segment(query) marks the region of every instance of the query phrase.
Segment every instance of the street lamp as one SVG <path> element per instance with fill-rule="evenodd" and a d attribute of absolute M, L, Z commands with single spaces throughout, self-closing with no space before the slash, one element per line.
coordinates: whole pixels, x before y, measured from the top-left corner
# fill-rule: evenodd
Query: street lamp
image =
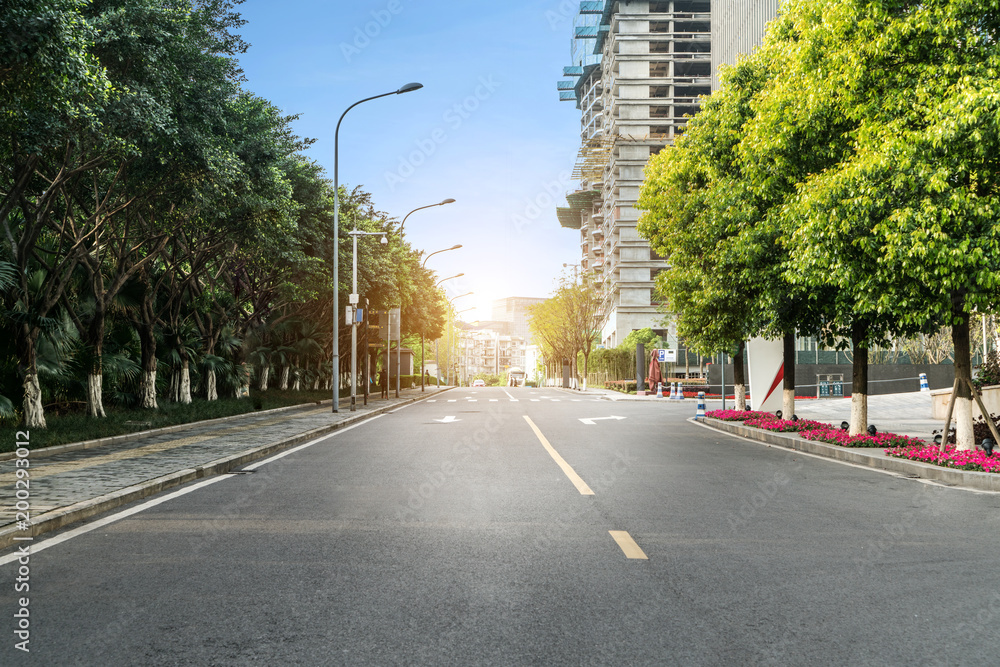
<path fill-rule="evenodd" d="M 356 411 L 357 375 L 356 371 L 357 355 L 357 319 L 354 312 L 359 302 L 357 270 L 357 244 L 359 236 L 381 236 L 381 244 L 386 245 L 388 240 L 384 232 L 368 232 L 355 229 L 348 233 L 352 238 L 353 249 L 352 286 L 352 291 L 349 297 L 351 309 L 351 376 L 350 411 Z"/>
<path fill-rule="evenodd" d="M 451 357 L 454 347 L 454 333 L 452 330 L 449 345 L 449 357 L 448 370 L 446 373 L 446 382 L 449 382 L 450 371 L 452 362 Z M 452 306 L 452 302 L 460 298 L 471 295 L 475 292 L 470 291 L 470 292 L 455 296 L 448 300 L 449 308 L 449 312 L 451 312 Z M 438 369 L 439 376 L 438 380 L 440 383 L 440 369 Z M 456 316 L 458 313 L 454 313 Z M 465 312 L 464 310 L 460 312 Z"/>
<path fill-rule="evenodd" d="M 396 384 L 395 397 L 399 398 L 400 384 L 401 349 L 402 313 L 402 290 L 399 290 L 400 295 L 399 336 L 399 341 L 397 349 L 397 360 L 396 369 L 397 380 Z M 402 237 L 403 228 L 408 217 L 414 212 L 431 207 L 454 203 L 456 200 L 452 198 L 448 198 L 437 203 L 418 207 L 408 212 L 404 217 L 400 225 L 399 231 L 400 239 Z"/>
<path fill-rule="evenodd" d="M 439 286 L 441 283 L 445 282 L 445 281 L 464 276 L 464 273 L 460 273 L 453 276 L 448 277 L 440 280 L 435 284 L 435 287 Z"/>
<path fill-rule="evenodd" d="M 465 354 L 465 350 L 460 347 L 461 351 L 457 371 L 456 384 L 461 382 L 462 371 L 463 365 L 467 372 L 468 364 L 467 355 Z M 475 307 L 470 307 L 454 313 L 456 317 L 461 314 L 475 309 Z"/>
<path fill-rule="evenodd" d="M 457 244 L 449 248 L 448 248 L 437 251 L 431 253 L 423 260 L 422 267 L 425 267 L 428 259 L 433 255 L 453 250 L 459 249 L 463 247 L 461 244 Z"/>
<path fill-rule="evenodd" d="M 425 377 L 424 360 L 425 353 L 424 346 L 424 334 L 422 330 L 421 335 L 421 392 L 425 391 L 425 386 L 424 377 Z M 454 246 L 433 252 L 427 255 L 422 262 L 422 268 L 426 266 L 427 260 L 433 255 L 462 248 L 461 243 Z M 438 351 L 438 341 L 436 338 L 435 343 L 435 354 L 436 366 L 438 366 L 437 375 L 437 386 L 440 387 L 440 377 Z M 439 284 L 444 281 L 438 281 Z"/>
<path fill-rule="evenodd" d="M 332 412 L 339 412 L 339 304 L 339 132 L 340 125 L 347 113 L 356 106 L 364 102 L 394 94 L 400 94 L 414 91 L 424 87 L 419 83 L 409 83 L 396 90 L 366 98 L 354 103 L 343 112 L 338 121 L 335 131 L 334 160 L 334 219 L 333 238 L 334 242 L 333 255 L 333 326 L 332 357 Z"/>

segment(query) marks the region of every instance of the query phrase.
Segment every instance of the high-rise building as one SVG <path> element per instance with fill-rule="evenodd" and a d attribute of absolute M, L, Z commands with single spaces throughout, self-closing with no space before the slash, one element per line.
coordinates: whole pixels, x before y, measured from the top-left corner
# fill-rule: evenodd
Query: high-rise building
<path fill-rule="evenodd" d="M 749 55 L 762 41 L 767 23 L 777 15 L 780 0 L 711 0 L 712 28 L 712 89 L 717 90 L 719 83 L 718 78 L 719 66 L 723 64 L 734 65 L 739 55 Z"/>
<path fill-rule="evenodd" d="M 528 310 L 530 306 L 543 302 L 545 298 L 527 297 L 507 297 L 507 298 L 495 300 L 492 306 L 492 320 L 499 322 L 510 322 L 509 334 L 521 339 L 532 345 L 532 337 L 529 325 L 529 317 Z"/>
<path fill-rule="evenodd" d="M 574 20 L 570 65 L 563 70 L 568 79 L 558 82 L 560 99 L 574 101 L 581 112 L 581 146 L 574 172 L 581 188 L 567 195 L 568 206 L 556 210 L 561 226 L 580 230 L 583 276 L 600 284 L 604 295 L 601 344 L 615 346 L 632 330 L 649 327 L 667 335 L 654 291 L 656 273 L 667 268 L 667 262 L 656 254 L 636 230 L 639 213 L 636 206 L 646 161 L 681 133 L 688 117 L 698 112 L 700 96 L 711 92 L 711 0 L 621 0 L 604 2 L 581 2 Z"/>

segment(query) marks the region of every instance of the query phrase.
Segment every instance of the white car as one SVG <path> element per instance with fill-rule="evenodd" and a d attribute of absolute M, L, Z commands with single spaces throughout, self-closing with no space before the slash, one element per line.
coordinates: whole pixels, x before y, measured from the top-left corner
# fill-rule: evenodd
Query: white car
<path fill-rule="evenodd" d="M 486 385 L 484 380 L 480 379 L 477 379 L 472 382 L 472 387 L 485 387 Z"/>

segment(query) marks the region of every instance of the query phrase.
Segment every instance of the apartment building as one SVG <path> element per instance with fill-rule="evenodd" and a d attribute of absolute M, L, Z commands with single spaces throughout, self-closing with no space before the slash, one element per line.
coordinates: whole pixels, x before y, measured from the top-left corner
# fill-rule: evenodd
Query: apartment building
<path fill-rule="evenodd" d="M 526 342 L 522 337 L 501 333 L 493 329 L 480 326 L 459 331 L 458 352 L 459 375 L 462 383 L 466 384 L 478 374 L 489 374 L 502 375 L 512 368 L 524 369 L 525 363 Z"/>
<path fill-rule="evenodd" d="M 687 119 L 699 110 L 699 96 L 711 93 L 711 4 L 709 0 L 620 0 L 607 2 L 582 2 L 574 19 L 570 66 L 564 68 L 565 79 L 558 83 L 560 100 L 574 101 L 581 114 L 581 146 L 573 173 L 581 188 L 567 195 L 567 206 L 556 210 L 561 226 L 580 231 L 582 276 L 599 284 L 604 295 L 601 343 L 610 347 L 618 344 L 631 330 L 649 327 L 669 338 L 654 290 L 655 275 L 668 266 L 637 233 L 638 211 L 635 206 L 648 160 L 682 132 Z"/>

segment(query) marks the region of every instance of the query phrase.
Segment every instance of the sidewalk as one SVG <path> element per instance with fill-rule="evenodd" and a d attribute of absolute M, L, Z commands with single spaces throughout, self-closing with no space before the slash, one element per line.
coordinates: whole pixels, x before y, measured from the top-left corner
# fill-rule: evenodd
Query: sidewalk
<path fill-rule="evenodd" d="M 17 498 L 15 457 L 0 462 L 0 549 L 8 547 L 16 536 L 38 535 L 198 478 L 225 473 L 238 467 L 364 419 L 447 391 L 450 387 L 428 387 L 424 393 L 418 388 L 400 390 L 400 397 L 386 400 L 370 398 L 366 407 L 359 396 L 356 412 L 350 412 L 350 399 L 341 399 L 338 413 L 333 413 L 330 401 L 188 424 L 123 436 L 32 451 L 28 456 L 30 525 L 19 525 L 15 502 Z"/>

